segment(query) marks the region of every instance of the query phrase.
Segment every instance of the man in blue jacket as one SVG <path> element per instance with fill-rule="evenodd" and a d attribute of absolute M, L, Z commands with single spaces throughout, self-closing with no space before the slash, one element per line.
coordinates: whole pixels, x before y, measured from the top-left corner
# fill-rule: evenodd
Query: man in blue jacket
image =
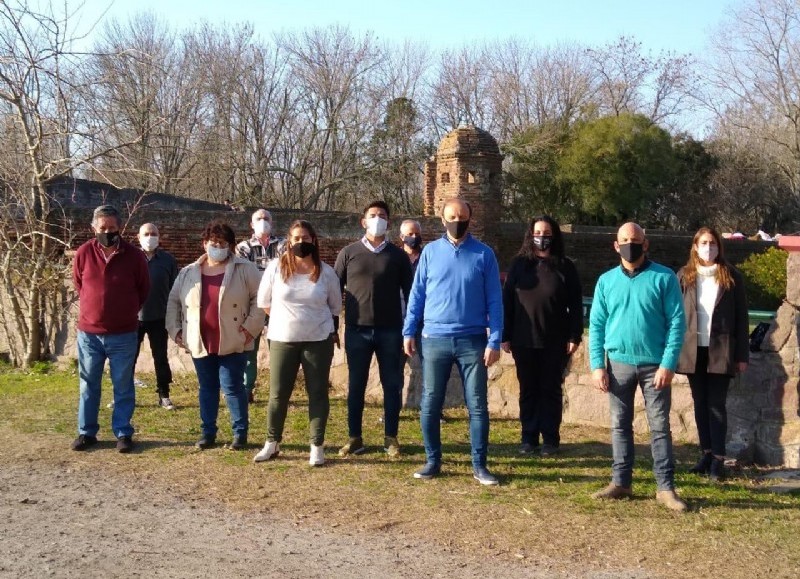
<path fill-rule="evenodd" d="M 590 361 L 595 387 L 609 393 L 613 452 L 612 481 L 606 488 L 592 495 L 595 499 L 619 499 L 632 497 L 632 475 L 634 459 L 633 418 L 636 387 L 641 387 L 651 434 L 653 470 L 657 483 L 656 501 L 675 511 L 686 511 L 686 504 L 677 497 L 674 488 L 674 463 L 669 416 L 671 405 L 671 386 L 682 345 L 685 323 L 682 296 L 677 278 L 672 270 L 649 260 L 646 255 L 649 243 L 641 227 L 635 223 L 626 223 L 618 231 L 614 246 L 621 258 L 621 265 L 603 274 L 596 284 L 590 317 Z"/>
<path fill-rule="evenodd" d="M 421 407 L 421 426 L 426 453 L 426 463 L 413 477 L 420 479 L 429 479 L 439 474 L 441 467 L 441 445 L 440 418 L 452 365 L 456 364 L 462 379 L 465 399 L 469 413 L 474 478 L 484 485 L 495 485 L 499 482 L 486 468 L 489 426 L 487 398 L 488 368 L 499 359 L 503 320 L 502 295 L 498 266 L 493 250 L 467 233 L 471 212 L 470 205 L 458 197 L 445 201 L 441 218 L 447 234 L 426 246 L 420 256 L 411 292 L 403 331 L 405 352 L 410 357 L 415 351 L 415 334 L 419 326 L 424 323 L 421 341 L 424 383 Z"/>

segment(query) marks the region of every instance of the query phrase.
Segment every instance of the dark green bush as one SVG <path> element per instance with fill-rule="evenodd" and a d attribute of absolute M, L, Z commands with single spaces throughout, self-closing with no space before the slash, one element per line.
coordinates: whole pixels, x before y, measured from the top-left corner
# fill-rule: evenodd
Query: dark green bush
<path fill-rule="evenodd" d="M 777 310 L 786 294 L 786 285 L 787 281 L 786 270 L 787 252 L 771 246 L 766 252 L 751 255 L 738 266 L 745 279 L 749 308 L 764 310 Z"/>

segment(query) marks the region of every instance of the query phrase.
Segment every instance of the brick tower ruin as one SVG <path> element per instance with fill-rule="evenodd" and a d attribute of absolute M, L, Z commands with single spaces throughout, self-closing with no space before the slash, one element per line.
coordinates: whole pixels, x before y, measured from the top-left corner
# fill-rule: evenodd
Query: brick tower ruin
<path fill-rule="evenodd" d="M 447 134 L 442 140 L 435 155 L 425 165 L 424 214 L 428 216 L 440 215 L 445 199 L 452 197 L 459 197 L 470 203 L 473 212 L 469 231 L 480 239 L 492 245 L 502 213 L 502 157 L 496 140 L 487 132 L 474 126 L 462 126 Z"/>

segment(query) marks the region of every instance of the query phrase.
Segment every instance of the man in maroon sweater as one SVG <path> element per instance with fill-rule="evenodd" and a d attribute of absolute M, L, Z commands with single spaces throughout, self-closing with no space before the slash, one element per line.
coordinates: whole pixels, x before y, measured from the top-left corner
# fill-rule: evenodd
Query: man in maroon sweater
<path fill-rule="evenodd" d="M 112 431 L 117 438 L 117 450 L 124 454 L 133 449 L 131 420 L 135 405 L 135 392 L 133 376 L 138 340 L 138 313 L 149 294 L 150 284 L 147 262 L 142 251 L 122 239 L 119 233 L 121 221 L 118 211 L 112 205 L 103 205 L 94 210 L 92 225 L 96 237 L 84 243 L 77 251 L 73 264 L 73 284 L 79 298 L 79 314 L 77 344 L 80 391 L 78 415 L 78 436 L 72 444 L 72 450 L 82 451 L 95 444 L 97 439 L 102 376 L 106 358 L 109 362 L 113 393 Z"/>

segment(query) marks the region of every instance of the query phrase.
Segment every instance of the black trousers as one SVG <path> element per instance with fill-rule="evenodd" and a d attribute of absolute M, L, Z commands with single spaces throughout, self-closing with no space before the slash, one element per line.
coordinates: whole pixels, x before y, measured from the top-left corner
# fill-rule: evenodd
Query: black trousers
<path fill-rule="evenodd" d="M 726 405 L 727 393 L 731 378 L 727 375 L 707 373 L 708 347 L 697 347 L 696 373 L 687 375 L 694 403 L 694 409 L 699 441 L 702 451 L 710 450 L 714 455 L 725 456 L 725 446 L 727 430 L 727 416 Z"/>
<path fill-rule="evenodd" d="M 519 402 L 521 431 L 521 441 L 535 446 L 539 444 L 540 434 L 544 444 L 556 446 L 560 445 L 560 427 L 563 409 L 563 374 L 568 358 L 566 351 L 566 344 L 559 344 L 553 347 L 545 348 L 512 348 L 519 385 Z"/>
<path fill-rule="evenodd" d="M 154 363 L 157 383 L 157 390 L 160 398 L 168 398 L 170 394 L 170 385 L 172 381 L 172 375 L 168 360 L 167 350 L 168 342 L 168 333 L 165 327 L 165 319 L 145 321 L 139 321 L 138 333 L 137 360 L 145 335 L 149 336 L 148 337 Z"/>

